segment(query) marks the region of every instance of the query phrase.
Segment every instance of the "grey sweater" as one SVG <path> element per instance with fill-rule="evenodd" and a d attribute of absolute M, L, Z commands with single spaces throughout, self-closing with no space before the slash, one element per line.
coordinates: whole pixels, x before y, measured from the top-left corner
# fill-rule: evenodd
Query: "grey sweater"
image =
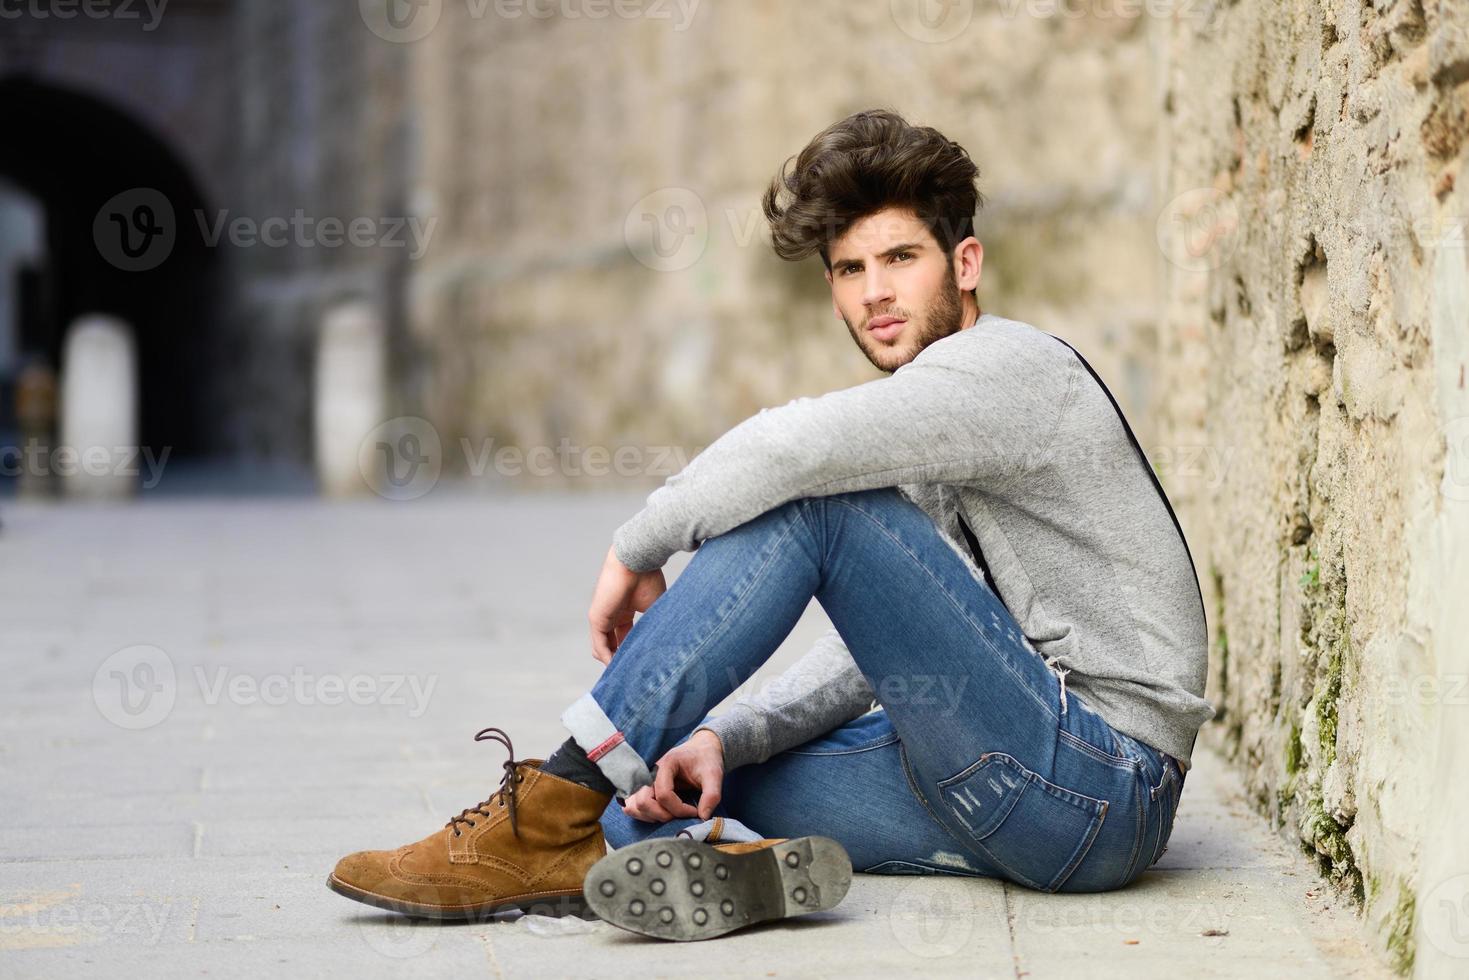
<path fill-rule="evenodd" d="M 1022 628 L 1026 644 L 1064 674 L 1065 686 L 1116 729 L 1189 764 L 1197 729 L 1215 713 L 1203 696 L 1207 669 L 1206 625 L 1195 571 L 1172 513 L 1106 392 L 1067 345 L 1028 324 L 985 313 L 970 327 L 930 345 L 888 377 L 758 412 L 712 443 L 647 498 L 646 506 L 614 532 L 615 553 L 629 569 L 648 570 L 789 500 L 893 485 L 932 517 L 952 548 L 970 562 L 957 514 L 972 528 L 999 596 Z M 785 674 L 708 726 L 722 739 L 727 768 L 758 762 L 828 731 L 870 710 L 875 698 L 836 631 L 832 629 Z"/>

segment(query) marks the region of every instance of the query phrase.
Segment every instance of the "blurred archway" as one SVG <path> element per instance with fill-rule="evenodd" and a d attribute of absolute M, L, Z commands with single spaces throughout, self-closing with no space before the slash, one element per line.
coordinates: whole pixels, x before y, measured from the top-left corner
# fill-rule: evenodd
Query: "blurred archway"
<path fill-rule="evenodd" d="M 0 80 L 0 178 L 38 203 L 44 229 L 42 254 L 20 272 L 21 282 L 12 284 L 12 365 L 40 358 L 59 370 L 66 327 L 81 315 L 108 313 L 130 324 L 137 344 L 140 444 L 177 457 L 207 453 L 217 435 L 211 431 L 208 401 L 212 374 L 218 363 L 209 346 L 218 315 L 216 263 L 200 229 L 198 216 L 208 214 L 199 187 L 176 152 L 137 118 L 98 98 L 15 74 Z"/>

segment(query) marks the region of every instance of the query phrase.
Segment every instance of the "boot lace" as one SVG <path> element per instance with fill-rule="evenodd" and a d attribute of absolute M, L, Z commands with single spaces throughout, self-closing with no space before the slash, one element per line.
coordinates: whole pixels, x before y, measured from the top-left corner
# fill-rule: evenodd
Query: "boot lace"
<path fill-rule="evenodd" d="M 463 810 L 459 815 L 452 818 L 445 826 L 453 829 L 455 837 L 462 836 L 461 823 L 474 827 L 476 822 L 471 815 L 487 817 L 493 816 L 489 808 L 493 805 L 508 809 L 512 833 L 518 838 L 516 806 L 516 786 L 524 780 L 524 775 L 517 769 L 522 763 L 515 759 L 512 743 L 507 733 L 498 728 L 491 727 L 480 730 L 474 737 L 475 741 L 494 741 L 503 745 L 507 751 L 508 759 L 503 763 L 504 775 L 498 789 L 485 800 L 474 807 Z"/>

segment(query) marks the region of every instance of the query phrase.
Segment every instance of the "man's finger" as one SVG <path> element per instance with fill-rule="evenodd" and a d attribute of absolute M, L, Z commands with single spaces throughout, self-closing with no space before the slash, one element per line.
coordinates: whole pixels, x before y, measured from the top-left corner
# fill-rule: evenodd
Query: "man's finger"
<path fill-rule="evenodd" d="M 674 788 L 674 771 L 677 766 L 664 763 L 657 767 L 654 786 L 655 798 L 662 807 L 674 816 L 685 817 L 698 816 L 698 811 L 680 798 Z"/>
<path fill-rule="evenodd" d="M 591 644 L 593 657 L 604 665 L 609 664 L 613 654 L 613 649 L 609 644 L 607 634 L 601 632 L 594 626 L 591 631 Z"/>
<path fill-rule="evenodd" d="M 721 782 L 711 774 L 706 773 L 703 777 L 702 790 L 698 806 L 698 814 L 703 819 L 708 819 L 712 817 L 715 809 L 721 800 Z"/>
<path fill-rule="evenodd" d="M 643 787 L 626 797 L 622 802 L 622 807 L 625 813 L 634 816 L 639 816 L 643 809 L 643 804 L 650 794 L 647 788 Z"/>
<path fill-rule="evenodd" d="M 624 807 L 624 812 L 640 820 L 647 822 L 665 823 L 673 818 L 649 793 L 640 800 L 630 797 Z"/>

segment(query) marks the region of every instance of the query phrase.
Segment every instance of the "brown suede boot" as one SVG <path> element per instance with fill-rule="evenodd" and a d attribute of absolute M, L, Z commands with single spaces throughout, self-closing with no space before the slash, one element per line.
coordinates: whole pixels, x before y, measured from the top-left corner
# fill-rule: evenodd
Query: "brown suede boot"
<path fill-rule="evenodd" d="M 711 844 L 685 837 L 648 839 L 611 852 L 591 869 L 586 880 L 586 901 L 600 918 L 629 931 L 656 938 L 684 941 L 712 938 L 755 923 L 832 909 L 844 898 L 851 884 L 852 864 L 842 845 L 828 837 L 811 837 Z"/>
<path fill-rule="evenodd" d="M 393 851 L 362 851 L 343 857 L 326 881 L 331 890 L 365 904 L 409 915 L 444 920 L 482 919 L 511 908 L 548 915 L 582 914 L 587 910 L 581 893 L 587 871 L 607 852 L 599 820 L 611 797 L 540 770 L 541 760 L 515 760 L 508 736 L 499 729 L 487 728 L 474 737 L 502 742 L 511 754 L 499 789 L 476 807 L 466 809 L 431 836 Z"/>

